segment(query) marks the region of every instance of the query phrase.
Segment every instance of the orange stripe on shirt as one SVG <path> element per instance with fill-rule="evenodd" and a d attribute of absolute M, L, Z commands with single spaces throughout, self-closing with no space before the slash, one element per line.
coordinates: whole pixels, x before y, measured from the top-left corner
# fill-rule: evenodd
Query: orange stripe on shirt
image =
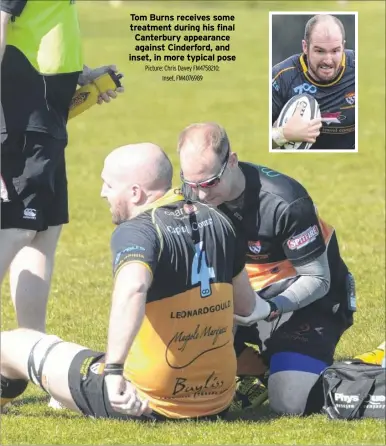
<path fill-rule="evenodd" d="M 267 286 L 284 279 L 296 276 L 296 271 L 292 264 L 289 260 L 285 259 L 285 260 L 270 263 L 260 264 L 247 263 L 246 268 L 252 287 L 255 291 L 257 291 Z M 327 247 L 335 228 L 319 218 L 319 222 L 323 238 Z"/>

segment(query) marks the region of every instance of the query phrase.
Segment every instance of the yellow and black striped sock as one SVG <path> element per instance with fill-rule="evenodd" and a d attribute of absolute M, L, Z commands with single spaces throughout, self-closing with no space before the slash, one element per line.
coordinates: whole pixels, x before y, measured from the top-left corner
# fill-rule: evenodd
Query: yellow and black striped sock
<path fill-rule="evenodd" d="M 29 381 L 21 379 L 10 379 L 5 377 L 1 375 L 0 399 L 0 408 L 2 408 L 8 403 L 23 393 L 27 387 Z"/>

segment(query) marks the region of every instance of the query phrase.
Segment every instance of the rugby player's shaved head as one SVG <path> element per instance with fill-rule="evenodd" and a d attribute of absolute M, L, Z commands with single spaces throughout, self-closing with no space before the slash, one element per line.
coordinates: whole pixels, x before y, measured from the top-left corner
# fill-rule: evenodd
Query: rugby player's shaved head
<path fill-rule="evenodd" d="M 105 163 L 105 167 L 116 182 L 120 183 L 124 186 L 135 183 L 148 190 L 166 190 L 171 187 L 173 172 L 171 162 L 163 150 L 157 145 L 150 143 L 141 143 L 139 144 L 133 144 L 120 147 L 111 152 L 106 158 Z"/>
<path fill-rule="evenodd" d="M 114 150 L 106 157 L 102 174 L 103 183 L 101 196 L 109 202 L 114 224 L 119 224 L 139 214 L 142 208 L 160 198 L 171 188 L 173 171 L 171 162 L 163 150 L 157 145 L 150 143 L 142 143 L 123 146 Z"/>

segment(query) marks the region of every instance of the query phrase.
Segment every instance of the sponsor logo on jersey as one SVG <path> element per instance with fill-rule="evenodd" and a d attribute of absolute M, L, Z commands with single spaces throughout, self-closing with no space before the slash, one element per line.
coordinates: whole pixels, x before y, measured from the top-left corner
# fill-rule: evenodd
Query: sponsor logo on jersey
<path fill-rule="evenodd" d="M 114 262 L 116 266 L 118 263 L 122 258 L 124 255 L 126 258 L 125 253 L 127 256 L 133 251 L 140 251 L 142 252 L 147 250 L 143 247 L 135 244 L 131 244 L 131 242 L 126 248 L 121 251 L 118 252 L 115 258 L 115 260 Z M 142 255 L 141 258 L 144 258 Z"/>
<path fill-rule="evenodd" d="M 263 166 L 259 166 L 259 169 L 262 173 L 271 178 L 272 178 L 282 175 L 279 172 L 275 171 Z"/>
<path fill-rule="evenodd" d="M 319 230 L 316 224 L 307 229 L 301 233 L 291 238 L 287 241 L 287 245 L 290 250 L 298 250 L 306 246 L 315 240 L 319 234 Z"/>
<path fill-rule="evenodd" d="M 317 92 L 317 87 L 308 83 L 305 83 L 293 88 L 293 90 L 296 94 L 302 94 L 303 92 L 307 93 L 314 94 Z"/>
<path fill-rule="evenodd" d="M 92 364 L 90 367 L 90 371 L 95 374 L 102 374 L 104 369 L 104 363 L 100 363 L 99 362 Z"/>
<path fill-rule="evenodd" d="M 350 105 L 354 105 L 355 103 L 355 92 L 351 92 L 347 94 L 346 93 L 345 98 L 346 102 Z"/>
<path fill-rule="evenodd" d="M 249 249 L 252 253 L 256 255 L 260 253 L 261 251 L 261 242 L 259 241 L 248 241 L 248 245 Z"/>
<path fill-rule="evenodd" d="M 280 88 L 278 83 L 275 79 L 272 83 L 273 88 L 278 92 L 280 91 Z"/>
<path fill-rule="evenodd" d="M 329 125 L 332 123 L 336 123 L 338 124 L 345 120 L 346 118 L 346 116 L 342 115 L 341 112 L 325 112 L 321 114 L 323 121 L 323 122 Z"/>

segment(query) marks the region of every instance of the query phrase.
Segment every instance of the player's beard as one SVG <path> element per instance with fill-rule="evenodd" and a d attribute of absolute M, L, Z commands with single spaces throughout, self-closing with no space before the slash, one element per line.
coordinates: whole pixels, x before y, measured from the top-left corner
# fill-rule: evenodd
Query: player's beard
<path fill-rule="evenodd" d="M 128 220 L 129 220 L 129 214 L 128 210 L 124 204 L 125 203 L 118 203 L 115 207 L 111 207 L 112 219 L 113 224 L 118 225 Z"/>
<path fill-rule="evenodd" d="M 327 71 L 322 69 L 322 67 L 327 64 L 320 63 L 314 64 L 308 57 L 308 69 L 311 73 L 315 80 L 324 82 L 333 80 L 338 74 L 341 64 L 337 64 L 334 62 L 332 62 L 327 65 L 329 68 Z"/>

